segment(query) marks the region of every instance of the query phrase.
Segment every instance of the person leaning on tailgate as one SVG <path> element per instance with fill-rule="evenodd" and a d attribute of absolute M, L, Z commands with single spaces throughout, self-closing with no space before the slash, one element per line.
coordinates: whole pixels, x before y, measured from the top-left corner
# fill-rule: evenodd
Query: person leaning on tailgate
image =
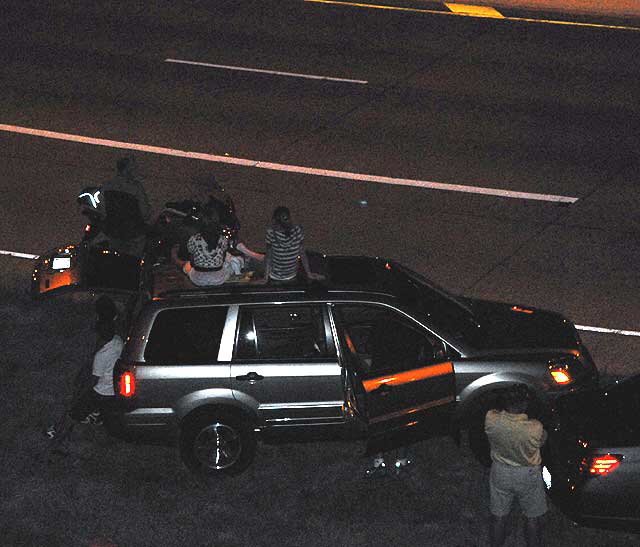
<path fill-rule="evenodd" d="M 540 421 L 529 418 L 526 412 L 531 395 L 525 385 L 513 385 L 505 391 L 504 410 L 488 410 L 485 419 L 485 431 L 488 437 L 491 449 L 490 492 L 490 538 L 492 546 L 501 546 L 505 542 L 507 518 L 511 510 L 514 498 L 518 500 L 520 507 L 526 518 L 525 537 L 527 547 L 542 545 L 542 527 L 541 518 L 547 511 L 546 496 L 541 471 L 541 458 L 540 449 L 546 441 L 547 435 Z"/>

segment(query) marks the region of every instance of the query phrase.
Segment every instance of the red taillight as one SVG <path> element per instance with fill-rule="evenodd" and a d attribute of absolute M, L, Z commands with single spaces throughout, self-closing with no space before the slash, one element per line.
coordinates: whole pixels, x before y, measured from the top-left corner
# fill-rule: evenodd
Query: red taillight
<path fill-rule="evenodd" d="M 590 456 L 589 475 L 593 476 L 609 474 L 618 468 L 622 460 L 622 456 L 609 454 L 604 455 Z"/>
<path fill-rule="evenodd" d="M 133 372 L 129 371 L 122 372 L 120 379 L 120 385 L 119 394 L 124 397 L 132 397 L 135 393 L 135 376 Z"/>

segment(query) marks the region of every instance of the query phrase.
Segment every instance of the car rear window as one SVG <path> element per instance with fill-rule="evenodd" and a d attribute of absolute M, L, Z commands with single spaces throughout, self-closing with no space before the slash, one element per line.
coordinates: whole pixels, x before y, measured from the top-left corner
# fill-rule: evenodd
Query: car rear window
<path fill-rule="evenodd" d="M 154 321 L 144 353 L 145 361 L 149 363 L 168 364 L 204 364 L 216 362 L 221 339 L 227 313 L 227 307 L 214 306 L 164 310 L 158 313 Z"/>

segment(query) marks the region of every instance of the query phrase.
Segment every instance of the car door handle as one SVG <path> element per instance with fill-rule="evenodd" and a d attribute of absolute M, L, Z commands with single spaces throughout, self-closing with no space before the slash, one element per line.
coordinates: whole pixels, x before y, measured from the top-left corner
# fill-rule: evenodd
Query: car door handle
<path fill-rule="evenodd" d="M 247 374 L 243 375 L 236 376 L 236 380 L 241 381 L 249 381 L 250 383 L 254 383 L 256 382 L 264 379 L 264 376 L 261 375 L 253 371 Z"/>
<path fill-rule="evenodd" d="M 381 396 L 385 396 L 392 392 L 392 387 L 387 384 L 382 384 L 372 392 Z"/>

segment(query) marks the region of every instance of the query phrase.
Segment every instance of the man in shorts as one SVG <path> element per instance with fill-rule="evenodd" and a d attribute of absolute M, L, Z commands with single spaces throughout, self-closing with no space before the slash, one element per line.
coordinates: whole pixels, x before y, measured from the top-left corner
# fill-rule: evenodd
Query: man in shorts
<path fill-rule="evenodd" d="M 547 511 L 546 495 L 541 472 L 541 458 L 540 449 L 546 440 L 547 435 L 540 421 L 529 418 L 526 412 L 531 396 L 526 386 L 514 385 L 506 390 L 503 410 L 488 410 L 485 419 L 485 431 L 488 437 L 491 449 L 490 494 L 490 537 L 491 545 L 497 547 L 502 546 L 506 538 L 506 529 L 507 519 L 516 498 L 526 518 L 525 539 L 528 547 L 542 545 L 542 517 Z"/>

